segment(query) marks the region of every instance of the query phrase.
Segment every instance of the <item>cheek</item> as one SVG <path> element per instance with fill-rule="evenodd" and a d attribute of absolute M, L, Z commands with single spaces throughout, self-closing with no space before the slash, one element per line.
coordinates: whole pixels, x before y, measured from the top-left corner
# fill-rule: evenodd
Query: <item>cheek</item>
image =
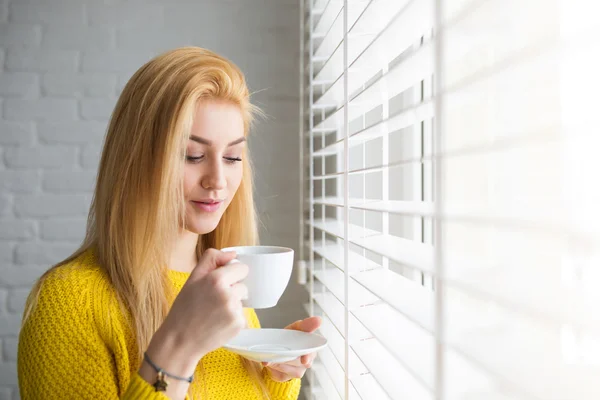
<path fill-rule="evenodd" d="M 198 173 L 195 168 L 187 164 L 184 169 L 184 173 L 183 184 L 184 194 L 187 198 L 188 196 L 194 189 L 198 180 Z"/>
<path fill-rule="evenodd" d="M 232 196 L 236 193 L 241 183 L 243 176 L 243 168 L 241 165 L 240 167 L 235 169 L 231 174 L 228 180 L 228 186 L 230 189 Z"/>

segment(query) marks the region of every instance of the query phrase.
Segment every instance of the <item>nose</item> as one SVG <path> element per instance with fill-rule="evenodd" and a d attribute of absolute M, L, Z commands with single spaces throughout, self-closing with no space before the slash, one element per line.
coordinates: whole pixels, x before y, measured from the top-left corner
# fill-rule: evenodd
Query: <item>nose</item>
<path fill-rule="evenodd" d="M 227 181 L 226 180 L 223 165 L 217 160 L 213 160 L 207 167 L 206 173 L 202 175 L 200 184 L 204 189 L 217 190 L 221 190 L 226 188 Z"/>

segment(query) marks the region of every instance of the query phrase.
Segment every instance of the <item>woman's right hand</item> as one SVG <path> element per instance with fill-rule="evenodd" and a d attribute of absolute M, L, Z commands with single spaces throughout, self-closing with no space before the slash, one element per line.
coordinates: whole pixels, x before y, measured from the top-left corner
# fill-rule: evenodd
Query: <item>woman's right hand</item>
<path fill-rule="evenodd" d="M 241 263 L 226 264 L 235 258 L 235 253 L 209 249 L 204 253 L 174 302 L 165 320 L 153 337 L 147 350 L 147 354 L 154 363 L 169 373 L 181 376 L 191 376 L 200 360 L 207 353 L 220 347 L 237 335 L 246 324 L 241 301 L 247 296 L 247 287 L 241 281 L 248 275 L 248 267 Z M 188 383 L 171 380 L 166 394 L 172 398 L 184 398 Z M 156 372 L 145 361 L 139 371 L 141 377 L 152 384 L 156 379 Z"/>
<path fill-rule="evenodd" d="M 226 264 L 235 258 L 235 253 L 209 249 L 204 253 L 174 302 L 168 315 L 161 328 L 175 332 L 179 341 L 187 347 L 191 353 L 201 357 L 205 354 L 220 347 L 238 334 L 240 330 L 244 328 L 246 323 L 242 307 L 242 300 L 247 297 L 247 287 L 241 281 L 248 275 L 248 267 L 241 263 Z"/>

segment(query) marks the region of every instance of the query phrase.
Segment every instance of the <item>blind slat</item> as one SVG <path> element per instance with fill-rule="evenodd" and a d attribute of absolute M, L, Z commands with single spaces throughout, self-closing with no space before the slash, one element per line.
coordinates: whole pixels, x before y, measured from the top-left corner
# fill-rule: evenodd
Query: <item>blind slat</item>
<path fill-rule="evenodd" d="M 318 382 L 319 386 L 323 392 L 322 398 L 329 400 L 341 400 L 342 398 L 339 394 L 328 373 L 325 366 L 319 361 L 313 363 L 312 369 L 315 377 Z"/>
<path fill-rule="evenodd" d="M 320 220 L 315 221 L 313 227 L 337 237 L 342 238 L 344 237 L 344 229 L 343 222 L 333 219 L 327 218 L 324 222 Z M 378 234 L 378 232 L 374 230 L 366 228 L 356 225 L 350 225 L 349 232 L 349 238 L 370 236 Z"/>
<path fill-rule="evenodd" d="M 335 357 L 329 348 L 326 348 L 320 351 L 319 355 L 321 362 L 334 385 L 338 394 L 343 398 L 345 397 L 345 386 L 344 382 L 345 376 L 343 368 L 339 365 L 335 359 Z M 360 397 L 354 388 L 350 385 L 349 395 L 349 399 L 356 400 L 361 400 Z"/>
<path fill-rule="evenodd" d="M 395 214 L 413 215 L 433 217 L 435 211 L 434 204 L 430 202 L 416 201 L 387 200 L 363 199 L 357 199 L 351 198 L 349 201 L 349 207 L 352 209 L 385 212 Z M 313 204 L 340 207 L 344 207 L 344 199 L 339 197 L 314 198 Z"/>
<path fill-rule="evenodd" d="M 348 53 L 348 63 L 354 69 L 362 72 L 363 76 L 372 77 L 381 66 L 389 63 L 412 45 L 427 31 L 432 28 L 432 0 L 417 1 L 397 0 L 373 0 L 362 15 L 356 22 L 349 32 Z M 339 79 L 343 72 L 343 49 L 339 46 L 315 76 L 315 80 L 335 81 Z"/>
<path fill-rule="evenodd" d="M 322 283 L 323 283 L 340 302 L 344 299 L 344 290 L 343 272 L 335 268 L 331 268 L 323 270 L 317 268 L 313 275 Z M 349 289 L 352 293 L 352 298 L 349 305 L 350 308 L 355 308 L 375 303 L 379 299 L 370 292 L 354 281 L 350 281 L 350 287 Z"/>
<path fill-rule="evenodd" d="M 349 147 L 356 146 L 391 133 L 433 118 L 433 104 L 430 100 L 401 112 L 352 134 L 349 138 Z M 343 138 L 334 143 L 312 153 L 314 157 L 336 155 L 343 151 Z M 331 128 L 332 131 L 340 129 L 340 125 Z"/>
<path fill-rule="evenodd" d="M 322 14 L 316 23 L 312 33 L 318 37 L 324 37 L 330 30 L 334 21 L 341 18 L 341 11 L 343 7 L 343 0 L 329 0 L 325 2 Z M 315 55 L 318 55 L 318 49 L 315 53 Z"/>
<path fill-rule="evenodd" d="M 434 273 L 434 251 L 431 245 L 420 243 L 407 239 L 387 234 L 382 234 L 374 230 L 369 229 L 354 225 L 350 225 L 350 242 L 394 261 L 417 269 L 432 274 Z M 343 224 L 334 220 L 325 223 L 315 222 L 314 227 L 332 235 L 343 238 Z"/>
<path fill-rule="evenodd" d="M 344 332 L 344 315 L 345 313 L 343 304 L 330 293 L 323 293 L 317 292 L 313 295 L 315 301 L 332 322 L 339 332 Z M 363 340 L 371 337 L 371 335 L 354 316 L 350 316 L 349 320 L 350 328 L 349 340 L 353 342 Z"/>
<path fill-rule="evenodd" d="M 325 317 L 320 328 L 320 333 L 328 339 L 328 345 L 335 357 L 339 365 L 343 368 L 345 357 L 345 345 L 343 336 L 335 327 L 329 318 Z M 349 380 L 356 376 L 367 374 L 368 371 L 356 355 L 353 350 L 350 350 L 349 371 L 348 370 Z"/>
<path fill-rule="evenodd" d="M 374 76 L 364 75 L 357 71 L 358 78 L 349 80 L 349 92 L 353 93 L 361 89 L 351 100 L 352 107 L 349 108 L 350 120 L 369 111 L 376 106 L 394 97 L 408 88 L 417 84 L 423 79 L 432 75 L 434 64 L 434 45 L 428 43 L 411 54 L 372 84 L 364 85 Z M 315 107 L 333 106 L 340 107 L 334 114 L 342 112 L 341 106 L 344 102 L 343 80 L 338 80 L 320 97 L 314 103 Z M 332 118 L 330 117 L 322 123 L 318 124 L 316 128 L 330 127 L 324 122 Z"/>
<path fill-rule="evenodd" d="M 447 288 L 444 300 L 445 311 L 448 316 L 445 326 L 444 341 L 447 345 L 458 349 L 489 371 L 520 387 L 525 393 L 534 397 L 546 399 L 598 398 L 600 391 L 597 381 L 600 371 L 600 365 L 586 365 L 565 363 L 565 328 L 549 326 L 540 320 L 521 315 L 488 302 L 480 301 L 451 288 Z"/>
<path fill-rule="evenodd" d="M 364 400 L 368 399 L 387 400 L 392 400 L 376 381 L 371 374 L 367 374 L 351 380 L 360 397 Z"/>
<path fill-rule="evenodd" d="M 380 265 L 353 251 L 349 251 L 349 257 L 348 262 L 345 267 L 344 259 L 344 249 L 343 244 L 332 242 L 326 242 L 324 243 L 319 243 L 313 248 L 314 252 L 328 261 L 343 271 L 344 268 L 348 268 L 351 274 L 370 269 L 379 268 Z"/>
<path fill-rule="evenodd" d="M 393 355 L 396 361 L 403 365 L 404 369 L 431 391 L 435 385 L 435 340 L 433 334 L 417 326 L 411 321 L 404 317 L 387 305 L 381 304 L 353 311 L 353 315 L 355 315 L 382 345 L 385 349 Z"/>
<path fill-rule="evenodd" d="M 434 251 L 433 246 L 426 244 L 415 242 L 415 241 L 386 234 L 378 234 L 362 238 L 353 239 L 351 242 L 366 249 L 383 256 L 398 263 L 405 265 L 430 274 L 434 274 Z"/>
<path fill-rule="evenodd" d="M 313 11 L 322 13 L 325 7 L 326 7 L 330 0 L 314 0 L 314 2 L 312 6 L 312 9 Z M 308 0 L 311 1 L 313 0 Z"/>
<path fill-rule="evenodd" d="M 360 359 L 371 372 L 375 379 L 392 399 L 400 399 L 405 398 L 417 400 L 434 400 L 433 394 L 426 388 L 409 372 L 396 360 L 389 353 L 375 338 L 357 343 L 352 345 L 352 347 Z"/>
<path fill-rule="evenodd" d="M 433 292 L 429 289 L 421 285 L 387 269 L 381 268 L 354 274 L 353 279 L 384 301 L 404 316 L 429 332 L 434 332 L 435 306 Z"/>
<path fill-rule="evenodd" d="M 542 319 L 548 323 L 557 326 L 567 323 L 600 334 L 600 315 L 595 311 L 600 300 L 598 292 L 591 288 L 584 290 L 569 282 L 577 279 L 574 275 L 568 276 L 569 270 L 575 271 L 576 259 L 569 259 L 561 255 L 562 246 L 559 240 L 553 240 L 554 246 L 549 246 L 550 240 L 541 243 L 533 243 L 529 240 L 530 250 L 517 251 L 517 245 L 506 245 L 505 248 L 515 250 L 519 259 L 513 259 L 508 255 L 498 257 L 496 262 L 482 258 L 478 260 L 473 258 L 446 262 L 447 268 L 446 278 L 448 286 L 456 290 L 468 292 L 471 296 L 526 315 Z M 584 272 L 590 281 L 600 279 L 595 267 L 590 267 L 588 272 Z M 593 259 L 581 259 L 582 265 L 599 265 L 600 255 Z M 532 286 L 529 282 L 539 280 L 539 276 L 545 276 L 543 280 Z"/>
<path fill-rule="evenodd" d="M 321 34 L 325 33 L 323 40 L 316 50 L 314 56 L 318 60 L 322 59 L 327 60 L 333 52 L 340 44 L 344 38 L 342 9 L 343 5 L 343 1 L 335 0 L 331 0 L 323 15 L 326 19 L 322 17 L 317 24 L 318 30 L 315 31 Z M 349 25 L 353 24 L 365 8 L 369 1 L 367 0 L 354 0 L 349 4 L 348 13 Z M 331 7 L 331 11 L 327 10 Z"/>

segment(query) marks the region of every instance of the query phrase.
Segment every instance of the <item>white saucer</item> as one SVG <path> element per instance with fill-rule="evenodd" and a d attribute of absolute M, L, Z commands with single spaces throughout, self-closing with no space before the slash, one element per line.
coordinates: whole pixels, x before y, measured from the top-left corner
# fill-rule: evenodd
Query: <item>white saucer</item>
<path fill-rule="evenodd" d="M 223 347 L 250 360 L 260 362 L 275 362 L 277 363 L 290 361 L 298 357 L 321 350 L 327 345 L 327 339 L 322 336 L 317 334 L 285 329 L 244 329 L 233 339 Z"/>

